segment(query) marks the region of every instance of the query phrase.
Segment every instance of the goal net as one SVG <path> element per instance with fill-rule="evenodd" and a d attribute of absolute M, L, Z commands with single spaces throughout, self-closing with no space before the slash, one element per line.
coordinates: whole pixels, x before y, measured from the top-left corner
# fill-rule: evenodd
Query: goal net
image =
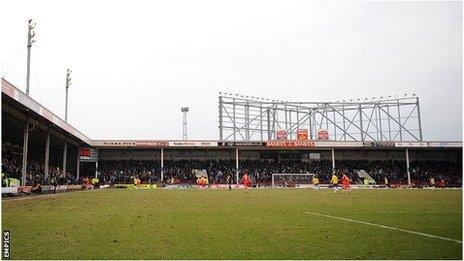
<path fill-rule="evenodd" d="M 273 173 L 272 176 L 272 187 L 304 187 L 308 186 L 312 184 L 312 179 L 315 174 L 311 173 L 302 174 L 300 173 Z"/>

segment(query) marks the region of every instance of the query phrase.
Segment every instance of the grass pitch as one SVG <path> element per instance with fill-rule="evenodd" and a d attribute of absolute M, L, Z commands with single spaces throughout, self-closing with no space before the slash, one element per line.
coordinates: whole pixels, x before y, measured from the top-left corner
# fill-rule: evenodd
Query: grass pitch
<path fill-rule="evenodd" d="M 11 259 L 462 259 L 462 243 L 433 238 L 356 223 L 308 214 L 304 212 L 316 212 L 349 219 L 374 223 L 458 240 L 462 240 L 462 190 L 353 190 L 351 194 L 335 193 L 329 190 L 313 191 L 309 189 L 255 189 L 247 193 L 243 190 L 169 190 L 165 189 L 143 190 L 108 189 L 102 190 L 77 192 L 22 199 L 2 200 L 2 228 L 11 232 Z"/>

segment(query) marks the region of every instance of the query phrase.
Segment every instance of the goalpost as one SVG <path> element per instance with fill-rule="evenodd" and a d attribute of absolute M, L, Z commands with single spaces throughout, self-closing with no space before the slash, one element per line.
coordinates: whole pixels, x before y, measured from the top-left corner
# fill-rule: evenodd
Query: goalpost
<path fill-rule="evenodd" d="M 306 184 L 307 185 L 312 184 L 312 179 L 315 174 L 311 173 L 304 173 L 306 174 L 298 173 L 273 173 L 272 176 L 272 186 L 273 188 L 277 186 L 285 187 L 284 186 L 285 182 L 292 182 L 294 186 L 298 185 L 302 185 Z"/>

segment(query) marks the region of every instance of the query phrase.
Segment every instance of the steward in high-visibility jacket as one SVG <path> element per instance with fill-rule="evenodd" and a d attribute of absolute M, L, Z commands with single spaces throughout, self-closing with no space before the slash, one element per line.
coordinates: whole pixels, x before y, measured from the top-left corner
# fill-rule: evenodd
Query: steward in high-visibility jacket
<path fill-rule="evenodd" d="M 93 178 L 91 181 L 92 184 L 94 188 L 98 188 L 99 186 L 99 179 L 97 178 Z"/>

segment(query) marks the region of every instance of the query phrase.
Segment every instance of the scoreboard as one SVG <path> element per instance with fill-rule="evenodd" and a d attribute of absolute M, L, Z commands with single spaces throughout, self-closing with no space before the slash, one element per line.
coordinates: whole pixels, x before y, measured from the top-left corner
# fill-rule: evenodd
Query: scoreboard
<path fill-rule="evenodd" d="M 97 149 L 89 148 L 81 148 L 80 151 L 80 161 L 85 162 L 94 162 L 98 161 L 98 151 Z"/>

